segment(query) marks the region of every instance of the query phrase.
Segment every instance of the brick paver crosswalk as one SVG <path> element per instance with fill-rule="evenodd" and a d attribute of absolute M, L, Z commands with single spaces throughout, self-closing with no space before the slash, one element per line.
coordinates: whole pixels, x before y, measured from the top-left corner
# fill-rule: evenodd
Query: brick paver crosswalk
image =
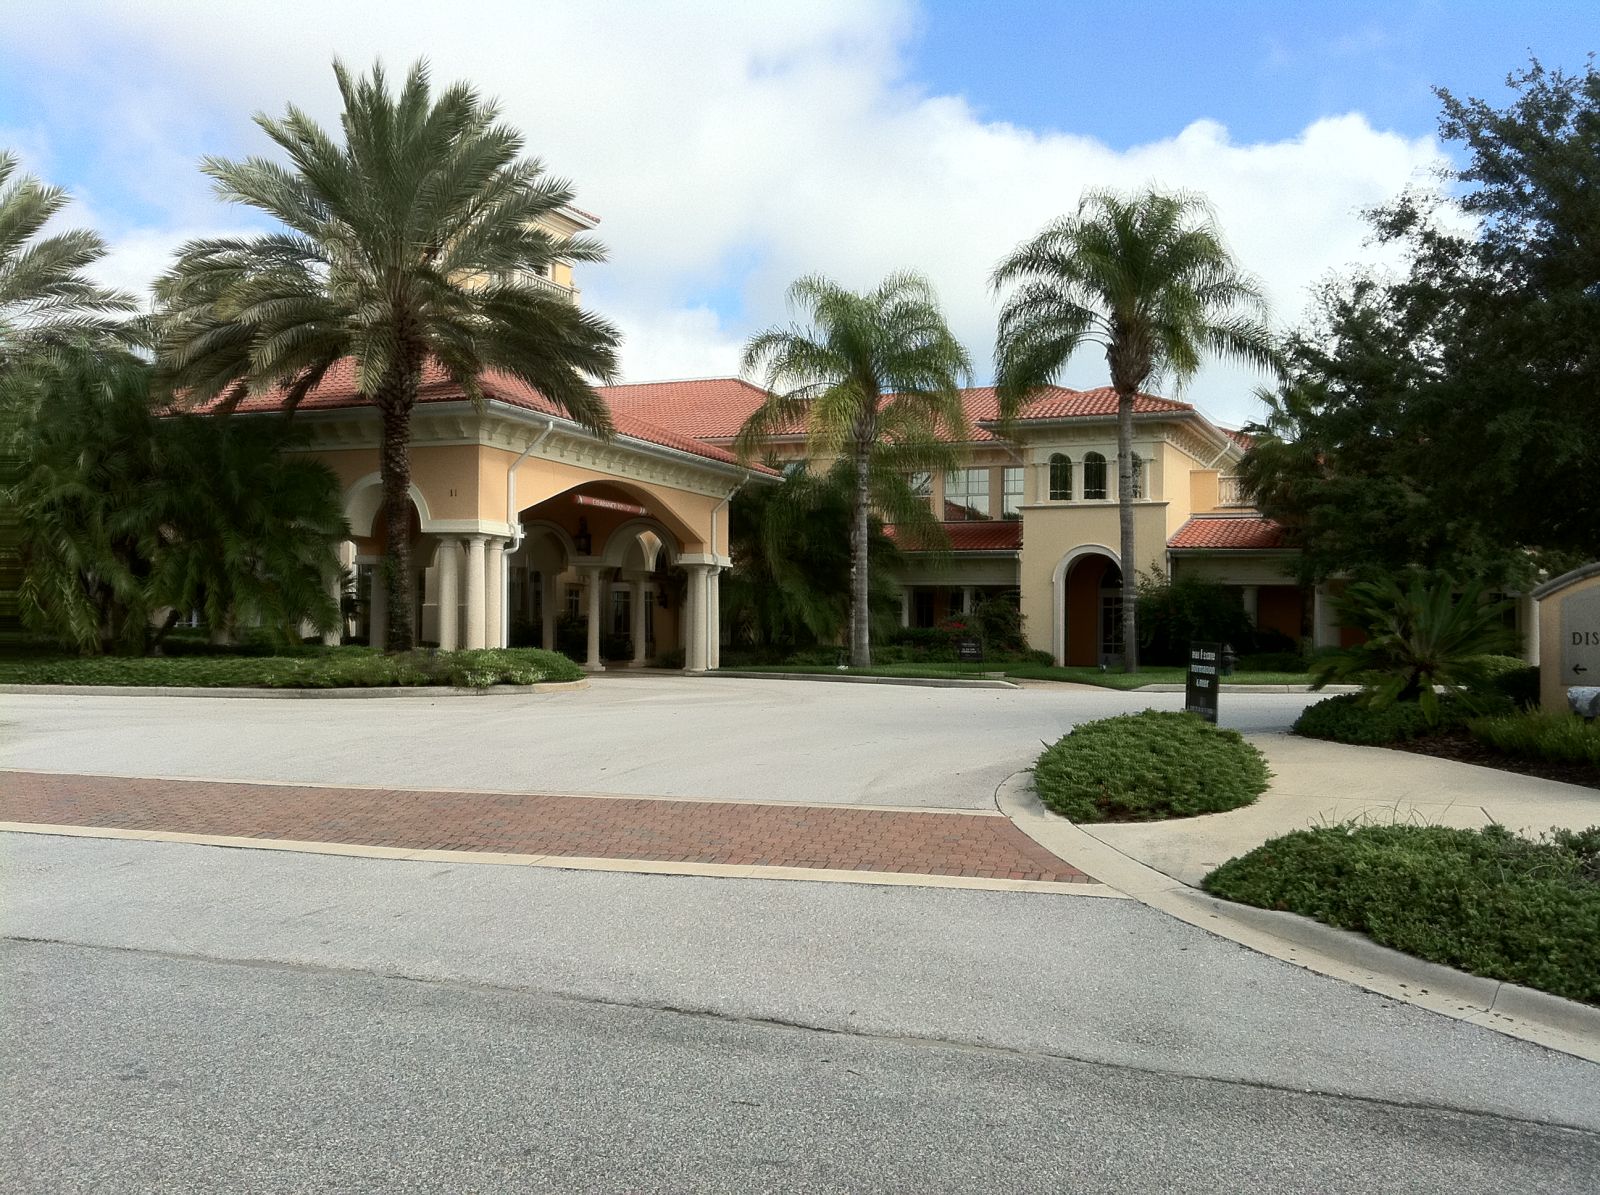
<path fill-rule="evenodd" d="M 321 787 L 54 774 L 0 771 L 0 821 L 416 849 L 437 849 L 692 863 L 793 867 L 1065 882 L 1088 882 L 1090 877 L 1049 853 L 1000 815 L 964 812 L 930 812 L 848 807 L 502 793 L 477 793 Z"/>

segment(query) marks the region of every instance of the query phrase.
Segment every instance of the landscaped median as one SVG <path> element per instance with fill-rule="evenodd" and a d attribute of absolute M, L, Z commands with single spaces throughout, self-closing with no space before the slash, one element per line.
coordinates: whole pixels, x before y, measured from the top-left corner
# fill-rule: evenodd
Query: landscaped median
<path fill-rule="evenodd" d="M 1034 764 L 1034 785 L 1043 805 L 1074 822 L 1149 821 L 1219 812 L 1251 804 L 1267 787 L 1271 775 L 1260 752 L 1234 731 L 1220 728 L 1192 714 L 1148 710 L 1082 724 L 1047 749 Z"/>
<path fill-rule="evenodd" d="M 1211 872 L 1202 883 L 1205 890 L 1222 898 L 1258 907 L 1297 913 L 1340 928 L 1362 932 L 1383 945 L 1485 977 L 1512 982 L 1574 1000 L 1600 1005 L 1600 825 L 1581 831 L 1557 831 L 1533 841 L 1495 825 L 1478 830 L 1418 825 L 1335 825 L 1298 831 L 1272 840 Z"/>
<path fill-rule="evenodd" d="M 340 647 L 277 656 L 204 654 L 167 657 L 61 657 L 37 659 L 0 660 L 0 684 L 222 688 L 315 689 L 439 686 L 484 689 L 499 685 L 531 685 L 581 680 L 584 673 L 564 655 L 535 649 L 468 650 L 451 652 L 417 652 L 388 655 L 368 648 Z"/>

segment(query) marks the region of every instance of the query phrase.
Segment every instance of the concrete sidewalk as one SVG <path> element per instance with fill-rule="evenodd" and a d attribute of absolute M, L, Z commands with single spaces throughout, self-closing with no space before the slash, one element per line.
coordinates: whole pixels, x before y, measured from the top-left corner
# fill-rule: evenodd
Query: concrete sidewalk
<path fill-rule="evenodd" d="M 1080 825 L 1078 829 L 1145 865 L 1194 887 L 1215 867 L 1278 836 L 1306 827 L 1354 820 L 1378 824 L 1426 824 L 1473 828 L 1495 823 L 1532 835 L 1556 827 L 1577 829 L 1600 823 L 1600 790 L 1394 750 L 1351 746 L 1281 734 L 1247 735 L 1266 757 L 1275 777 L 1267 793 L 1250 806 L 1232 812 L 1164 822 Z"/>

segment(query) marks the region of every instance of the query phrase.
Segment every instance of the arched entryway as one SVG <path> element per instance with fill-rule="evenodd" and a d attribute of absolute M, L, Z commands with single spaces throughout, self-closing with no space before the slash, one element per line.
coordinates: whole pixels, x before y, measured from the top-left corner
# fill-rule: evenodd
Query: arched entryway
<path fill-rule="evenodd" d="M 1115 552 L 1100 546 L 1087 546 L 1066 555 L 1055 571 L 1055 606 L 1054 653 L 1058 662 L 1067 666 L 1094 667 L 1119 663 L 1122 657 L 1122 572 Z"/>

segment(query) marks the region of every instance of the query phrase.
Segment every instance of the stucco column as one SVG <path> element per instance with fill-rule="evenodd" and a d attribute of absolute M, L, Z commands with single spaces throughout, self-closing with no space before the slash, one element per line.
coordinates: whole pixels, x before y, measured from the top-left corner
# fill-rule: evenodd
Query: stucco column
<path fill-rule="evenodd" d="M 541 646 L 545 651 L 555 651 L 557 611 L 556 607 L 558 594 L 557 575 L 553 570 L 541 570 Z"/>
<path fill-rule="evenodd" d="M 1258 626 L 1258 595 L 1259 587 L 1255 585 L 1244 585 L 1242 589 L 1242 602 L 1245 615 L 1252 626 Z"/>
<path fill-rule="evenodd" d="M 1083 501 L 1086 497 L 1084 488 L 1085 472 L 1084 453 L 1080 451 L 1072 460 L 1071 469 L 1073 480 L 1072 496 L 1074 501 Z"/>
<path fill-rule="evenodd" d="M 1338 647 L 1339 637 L 1337 620 L 1334 612 L 1334 603 L 1326 583 L 1315 586 L 1313 597 L 1313 646 L 1317 648 Z"/>
<path fill-rule="evenodd" d="M 964 586 L 962 589 L 962 613 L 967 616 L 973 611 L 973 605 L 974 589 L 970 586 Z"/>
<path fill-rule="evenodd" d="M 441 650 L 450 651 L 458 650 L 460 645 L 461 611 L 459 578 L 460 568 L 460 541 L 446 536 L 440 540 L 436 553 L 438 588 L 438 639 Z"/>
<path fill-rule="evenodd" d="M 632 662 L 637 666 L 642 666 L 646 661 L 647 626 L 649 597 L 643 579 L 634 579 L 631 588 L 631 632 L 633 651 Z"/>
<path fill-rule="evenodd" d="M 905 628 L 910 627 L 911 607 L 911 590 L 909 586 L 902 586 L 900 593 L 900 627 Z"/>
<path fill-rule="evenodd" d="M 342 640 L 343 622 L 343 544 L 339 549 L 339 566 L 334 569 L 326 579 L 326 592 L 333 603 L 337 614 L 337 623 L 333 629 L 320 632 L 320 642 L 325 646 L 338 646 Z"/>
<path fill-rule="evenodd" d="M 598 566 L 585 567 L 588 584 L 587 621 L 587 657 L 585 665 L 586 670 L 596 672 L 604 670 L 600 652 L 602 609 L 602 577 L 605 570 Z"/>
<path fill-rule="evenodd" d="M 691 672 L 703 672 L 707 669 L 708 653 L 706 638 L 707 579 L 708 566 L 697 564 L 685 565 L 688 580 L 685 619 L 685 670 Z"/>
<path fill-rule="evenodd" d="M 486 646 L 486 610 L 485 591 L 486 569 L 486 536 L 474 534 L 466 537 L 465 602 L 465 648 L 470 650 L 481 649 Z"/>
<path fill-rule="evenodd" d="M 368 630 L 369 644 L 379 650 L 385 650 L 387 645 L 388 615 L 388 587 L 385 581 L 383 560 L 375 562 L 372 572 L 372 587 L 369 599 L 368 616 L 369 626 Z"/>
<path fill-rule="evenodd" d="M 720 668 L 720 576 L 723 570 L 714 566 L 708 570 L 707 593 L 707 666 L 710 671 Z"/>
<path fill-rule="evenodd" d="M 485 647 L 500 648 L 505 646 L 504 620 L 507 602 L 507 574 L 504 549 L 506 540 L 496 537 L 488 540 L 484 564 L 485 574 Z"/>

